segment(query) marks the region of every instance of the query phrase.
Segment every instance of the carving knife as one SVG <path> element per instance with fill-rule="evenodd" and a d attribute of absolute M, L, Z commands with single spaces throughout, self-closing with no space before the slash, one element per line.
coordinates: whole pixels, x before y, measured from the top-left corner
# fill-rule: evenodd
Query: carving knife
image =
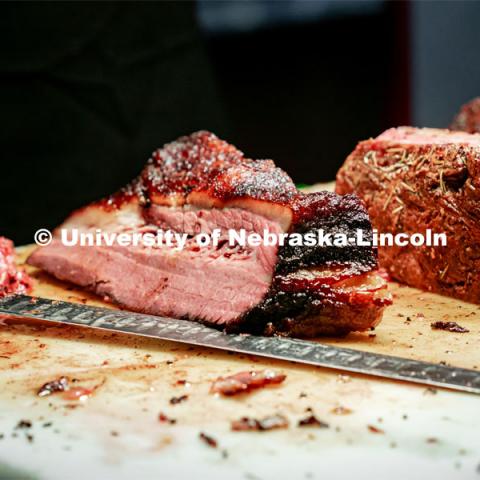
<path fill-rule="evenodd" d="M 349 372 L 446 388 L 471 393 L 480 394 L 480 372 L 473 370 L 442 365 L 323 344 L 318 342 L 278 337 L 267 337 L 239 334 L 226 334 L 198 323 L 182 320 L 89 306 L 23 295 L 12 295 L 0 299 L 0 314 L 64 324 L 74 325 L 125 333 L 200 346 L 317 366 Z"/>

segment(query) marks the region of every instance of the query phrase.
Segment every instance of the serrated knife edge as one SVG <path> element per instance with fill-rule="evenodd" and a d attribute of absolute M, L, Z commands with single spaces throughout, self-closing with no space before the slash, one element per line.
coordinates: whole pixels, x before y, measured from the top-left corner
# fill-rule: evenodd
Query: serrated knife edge
<path fill-rule="evenodd" d="M 117 310 L 23 295 L 14 295 L 0 299 L 0 314 L 120 332 L 236 352 L 295 362 L 378 377 L 452 389 L 471 393 L 480 394 L 480 372 L 473 370 L 437 364 L 340 347 L 298 339 L 227 334 L 194 322 Z"/>

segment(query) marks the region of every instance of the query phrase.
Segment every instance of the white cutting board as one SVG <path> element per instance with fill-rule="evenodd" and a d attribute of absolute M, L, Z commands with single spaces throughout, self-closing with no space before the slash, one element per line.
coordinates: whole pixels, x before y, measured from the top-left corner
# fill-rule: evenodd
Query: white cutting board
<path fill-rule="evenodd" d="M 371 379 L 358 375 L 343 376 L 328 370 L 257 358 L 124 335 L 94 332 L 72 327 L 40 329 L 30 325 L 0 326 L 0 435 L 0 464 L 45 479 L 189 479 L 193 478 L 230 479 L 370 479 L 480 478 L 480 398 L 472 395 L 438 390 L 435 394 L 421 386 Z M 477 306 L 391 284 L 395 302 L 372 337 L 367 333 L 329 341 L 345 346 L 474 368 L 480 366 L 480 310 Z M 274 367 L 288 374 L 285 383 L 277 388 L 264 389 L 243 397 L 221 398 L 209 394 L 210 382 L 219 376 L 246 370 Z M 98 387 L 87 401 L 67 401 L 60 394 L 38 399 L 35 392 L 42 384 L 62 375 L 77 379 L 75 386 Z M 33 270 L 36 282 L 35 295 L 99 305 L 101 301 Z M 280 412 L 290 419 L 290 428 L 282 431 L 234 433 L 229 430 L 230 422 L 243 416 L 260 417 Z M 301 429 L 295 425 L 310 406 L 318 418 L 330 424 L 330 429 Z M 431 330 L 430 322 L 439 319 L 456 321 L 471 330 L 467 335 Z M 202 430 L 220 443 L 217 449 L 210 448 L 198 438 Z M 166 425 L 158 421 L 159 411 L 178 420 L 175 425 Z M 20 419 L 33 421 L 32 430 L 14 430 Z M 171 406 L 169 398 L 189 394 L 185 402 Z M 351 409 L 350 415 L 339 415 L 332 412 L 338 405 Z M 4 474 L 0 466 L 0 478 L 14 478 L 11 470 Z M 372 433 L 368 425 L 381 429 L 385 433 Z M 188 380 L 188 385 L 177 385 L 177 380 Z M 29 442 L 26 435 L 30 431 L 34 442 Z"/>

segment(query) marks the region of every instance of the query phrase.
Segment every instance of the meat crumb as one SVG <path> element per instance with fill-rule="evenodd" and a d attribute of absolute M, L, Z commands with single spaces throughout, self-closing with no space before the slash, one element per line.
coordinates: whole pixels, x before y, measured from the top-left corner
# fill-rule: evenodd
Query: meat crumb
<path fill-rule="evenodd" d="M 211 388 L 211 393 L 219 393 L 226 396 L 232 396 L 237 394 L 244 393 L 272 384 L 280 384 L 285 380 L 286 376 L 273 370 L 266 370 L 262 371 L 256 371 L 242 372 L 226 377 L 221 377 L 214 381 Z"/>
<path fill-rule="evenodd" d="M 350 409 L 346 407 L 340 406 L 338 406 L 331 410 L 331 414 L 332 413 L 336 415 L 347 415 L 352 413 L 353 411 Z"/>
<path fill-rule="evenodd" d="M 329 424 L 322 421 L 318 419 L 315 415 L 312 414 L 298 421 L 298 427 L 312 427 L 325 428 L 329 428 Z"/>
<path fill-rule="evenodd" d="M 67 390 L 63 396 L 66 400 L 74 401 L 77 400 L 83 401 L 87 399 L 93 394 L 94 390 L 81 387 L 75 387 Z"/>
<path fill-rule="evenodd" d="M 436 395 L 438 391 L 437 390 L 436 388 L 431 387 L 427 387 L 425 391 L 424 392 L 425 395 L 429 394 L 434 395 Z"/>
<path fill-rule="evenodd" d="M 436 322 L 431 323 L 431 328 L 435 330 L 442 330 L 457 333 L 468 333 L 471 331 L 461 326 L 456 322 L 451 322 L 453 321 L 448 322 L 438 321 Z"/>
<path fill-rule="evenodd" d="M 182 395 L 178 397 L 173 397 L 170 399 L 170 403 L 171 405 L 175 405 L 185 401 L 189 398 L 188 395 Z"/>
<path fill-rule="evenodd" d="M 32 422 L 29 420 L 20 420 L 17 424 L 15 428 L 16 429 L 28 429 L 32 427 Z"/>
<path fill-rule="evenodd" d="M 62 392 L 68 390 L 69 385 L 68 384 L 68 379 L 63 376 L 58 379 L 50 382 L 45 383 L 38 391 L 37 394 L 39 397 L 43 397 L 53 394 L 51 393 Z"/>
<path fill-rule="evenodd" d="M 372 433 L 379 434 L 383 434 L 385 433 L 384 430 L 381 429 L 375 426 L 371 425 L 367 425 L 368 430 Z"/>
<path fill-rule="evenodd" d="M 162 412 L 160 412 L 158 416 L 158 420 L 163 423 L 175 424 L 177 421 L 176 419 L 170 418 L 165 414 Z"/>
<path fill-rule="evenodd" d="M 200 432 L 199 436 L 202 441 L 212 448 L 217 448 L 218 444 L 218 443 L 215 439 L 208 435 L 203 432 Z"/>
<path fill-rule="evenodd" d="M 289 423 L 287 418 L 279 414 L 274 414 L 276 415 L 269 416 L 259 420 L 248 417 L 243 417 L 239 420 L 233 421 L 230 428 L 234 431 L 266 431 L 275 429 L 279 429 L 288 428 Z"/>

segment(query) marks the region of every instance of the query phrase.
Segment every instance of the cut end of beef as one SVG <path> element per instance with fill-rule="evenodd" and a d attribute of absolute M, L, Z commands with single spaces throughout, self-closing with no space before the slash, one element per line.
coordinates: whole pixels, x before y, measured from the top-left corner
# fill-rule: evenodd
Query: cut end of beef
<path fill-rule="evenodd" d="M 430 232 L 446 234 L 447 245 L 429 246 L 391 246 L 379 248 L 379 262 L 393 278 L 412 286 L 480 304 L 480 281 L 477 274 L 480 264 L 480 135 L 448 130 L 406 127 L 388 130 L 376 138 L 360 142 L 347 159 L 337 175 L 336 191 L 341 194 L 355 193 L 362 198 L 366 205 L 373 225 L 380 233 L 405 233 L 409 234 Z"/>
<path fill-rule="evenodd" d="M 250 320 L 249 330 L 258 334 L 302 337 L 333 336 L 345 335 L 352 331 L 364 331 L 372 329 L 381 321 L 384 307 L 391 304 L 391 297 L 387 289 L 387 284 L 385 280 L 373 272 L 351 276 L 351 270 L 347 268 L 343 270 L 301 270 L 277 279 L 273 288 L 273 293 L 250 313 L 246 320 Z M 345 280 L 338 280 L 338 275 L 343 276 L 345 273 Z"/>
<path fill-rule="evenodd" d="M 15 254 L 14 245 L 12 241 L 4 237 L 0 237 L 0 298 L 10 294 L 24 294 L 29 292 L 32 287 L 32 280 L 25 272 L 17 267 L 15 261 Z"/>
<path fill-rule="evenodd" d="M 197 132 L 188 137 L 183 137 L 154 152 L 140 176 L 120 192 L 76 211 L 61 225 L 61 229 L 91 232 L 100 229 L 105 232 L 175 232 L 187 235 L 185 249 L 160 246 L 64 246 L 59 238 L 59 228 L 51 245 L 38 249 L 29 259 L 29 263 L 42 268 L 57 277 L 89 289 L 131 310 L 198 321 L 227 330 L 301 336 L 342 333 L 372 328 L 380 321 L 383 308 L 391 302 L 384 280 L 377 275 L 376 251 L 372 247 L 294 246 L 285 245 L 233 246 L 226 240 L 230 230 L 262 235 L 267 232 L 277 235 L 295 233 L 302 235 L 321 229 L 333 233 L 344 233 L 350 237 L 360 228 L 368 238 L 372 231 L 367 212 L 359 197 L 325 192 L 305 194 L 297 190 L 290 177 L 270 160 L 250 160 L 235 148 L 208 132 Z M 219 229 L 221 236 L 218 245 L 199 248 L 193 237 L 199 233 L 211 233 Z"/>
<path fill-rule="evenodd" d="M 480 96 L 472 100 L 461 107 L 460 111 L 455 117 L 450 127 L 451 130 L 455 130 L 462 131 L 470 133 L 480 133 Z"/>

